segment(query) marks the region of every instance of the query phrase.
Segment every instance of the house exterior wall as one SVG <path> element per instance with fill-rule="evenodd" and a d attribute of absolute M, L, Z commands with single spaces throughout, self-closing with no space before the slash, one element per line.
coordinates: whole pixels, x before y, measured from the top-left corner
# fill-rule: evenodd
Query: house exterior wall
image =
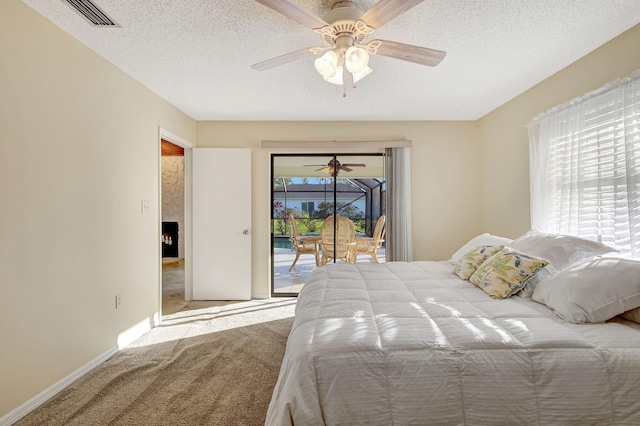
<path fill-rule="evenodd" d="M 276 193 L 274 200 L 282 202 L 284 204 L 286 201 L 286 208 L 294 209 L 300 211 L 308 211 L 303 207 L 303 203 L 313 203 L 316 211 L 320 203 L 325 202 L 324 198 L 317 197 L 315 198 L 311 197 L 307 198 L 297 198 L 293 199 L 284 197 L 281 193 Z M 358 209 L 364 218 L 366 208 L 366 202 L 363 198 L 353 202 L 353 197 L 337 197 L 338 204 L 343 203 L 350 203 L 350 205 Z M 331 199 L 329 202 L 333 203 L 333 197 L 331 194 Z"/>

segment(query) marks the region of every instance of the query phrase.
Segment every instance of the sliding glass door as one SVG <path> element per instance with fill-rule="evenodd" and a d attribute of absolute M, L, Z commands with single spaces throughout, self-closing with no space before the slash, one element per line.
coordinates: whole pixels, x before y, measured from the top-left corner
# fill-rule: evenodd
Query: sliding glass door
<path fill-rule="evenodd" d="M 271 214 L 272 280 L 272 296 L 295 296 L 302 288 L 309 274 L 316 268 L 327 262 L 384 262 L 384 242 L 380 243 L 378 248 L 371 248 L 377 223 L 381 217 L 384 223 L 386 187 L 384 154 L 370 154 L 272 154 L 272 210 Z M 343 224 L 354 231 L 353 242 L 343 248 L 340 231 L 333 240 L 333 246 L 329 245 L 326 233 L 331 229 L 334 237 L 339 226 Z M 355 239 L 359 242 L 360 256 L 356 250 Z"/>

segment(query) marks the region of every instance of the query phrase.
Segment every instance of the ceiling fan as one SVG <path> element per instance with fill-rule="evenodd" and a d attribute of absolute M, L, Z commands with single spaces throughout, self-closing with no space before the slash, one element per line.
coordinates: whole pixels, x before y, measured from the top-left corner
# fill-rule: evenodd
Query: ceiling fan
<path fill-rule="evenodd" d="M 322 167 L 315 171 L 324 171 L 330 174 L 334 178 L 338 176 L 339 171 L 351 172 L 353 167 L 366 167 L 366 164 L 361 163 L 357 164 L 342 164 L 336 159 L 331 159 L 327 165 L 305 165 L 305 167 Z"/>
<path fill-rule="evenodd" d="M 447 54 L 443 51 L 386 40 L 373 40 L 366 42 L 367 37 L 384 24 L 425 0 L 381 0 L 362 15 L 351 0 L 339 0 L 334 3 L 331 11 L 321 19 L 301 8 L 288 0 L 255 0 L 258 2 L 314 30 L 322 39 L 325 45 L 305 48 L 254 64 L 252 68 L 262 71 L 311 55 L 322 55 L 315 60 L 314 65 L 319 74 L 328 82 L 340 85 L 345 89 L 350 86 L 355 87 L 355 83 L 373 71 L 368 65 L 369 55 L 380 55 L 428 66 L 437 66 Z"/>

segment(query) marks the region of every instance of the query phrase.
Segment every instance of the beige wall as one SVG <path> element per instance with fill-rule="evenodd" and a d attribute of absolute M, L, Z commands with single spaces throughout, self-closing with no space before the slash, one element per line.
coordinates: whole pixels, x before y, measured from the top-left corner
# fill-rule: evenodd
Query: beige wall
<path fill-rule="evenodd" d="M 515 238 L 530 228 L 529 201 L 528 135 L 525 126 L 535 115 L 553 106 L 595 89 L 618 77 L 625 77 L 640 66 L 640 24 L 476 122 L 300 122 L 198 122 L 198 147 L 244 147 L 252 149 L 253 184 L 253 249 L 253 295 L 262 295 L 268 292 L 269 263 L 269 181 L 269 151 L 259 148 L 259 140 L 372 140 L 409 139 L 413 141 L 412 156 L 413 235 L 416 260 L 439 260 L 448 258 L 459 246 L 475 235 L 484 232 Z"/>
<path fill-rule="evenodd" d="M 480 202 L 482 165 L 478 160 L 482 152 L 479 144 L 477 124 L 467 122 L 219 122 L 198 122 L 197 127 L 198 147 L 243 147 L 252 149 L 252 292 L 254 296 L 269 294 L 270 260 L 269 234 L 270 194 L 270 152 L 332 152 L 325 150 L 277 150 L 259 149 L 260 140 L 327 140 L 356 141 L 379 140 L 412 140 L 412 207 L 415 260 L 446 259 L 463 243 L 482 229 L 482 217 L 478 208 Z M 341 152 L 358 152 L 358 149 L 346 149 Z"/>
<path fill-rule="evenodd" d="M 0 286 L 4 302 L 0 315 L 0 417 L 114 347 L 128 330 L 149 327 L 157 313 L 159 294 L 159 158 L 158 125 L 203 147 L 243 147 L 252 148 L 253 250 L 253 295 L 269 293 L 269 150 L 259 149 L 259 140 L 361 140 L 412 139 L 412 162 L 413 231 L 416 259 L 444 259 L 469 238 L 484 231 L 515 237 L 529 228 L 528 154 L 525 124 L 537 113 L 640 68 L 640 25 L 477 122 L 194 122 L 17 0 L 0 1 L 0 125 L 3 131 L 0 143 L 0 233 Z M 151 211 L 144 215 L 140 213 L 141 200 L 151 200 Z M 114 310 L 114 298 L 120 292 L 123 296 L 122 309 Z"/>
<path fill-rule="evenodd" d="M 530 228 L 529 195 L 528 134 L 525 125 L 537 114 L 557 105 L 596 89 L 617 78 L 629 76 L 633 71 L 640 68 L 640 25 L 638 25 L 566 68 L 479 120 L 483 150 L 483 169 L 485 186 L 483 194 L 484 229 L 488 232 L 500 234 L 510 237 L 517 237 Z"/>
<path fill-rule="evenodd" d="M 131 327 L 148 328 L 157 314 L 159 297 L 159 126 L 195 142 L 195 122 L 29 8 L 18 0 L 2 0 L 0 4 L 0 196 L 0 284 L 3 304 L 0 313 L 0 418 L 4 415 L 115 346 Z M 141 214 L 141 200 L 150 200 L 151 208 L 147 214 Z M 124 297 L 121 309 L 115 311 L 114 300 L 118 292 Z"/>

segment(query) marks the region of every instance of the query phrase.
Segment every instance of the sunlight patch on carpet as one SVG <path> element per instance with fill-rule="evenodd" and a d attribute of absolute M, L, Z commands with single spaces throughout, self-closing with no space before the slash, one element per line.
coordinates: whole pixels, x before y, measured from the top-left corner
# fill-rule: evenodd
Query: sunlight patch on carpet
<path fill-rule="evenodd" d="M 130 343 L 126 348 L 133 348 L 147 346 L 180 339 L 187 337 L 194 337 L 282 319 L 295 316 L 295 306 L 297 299 L 293 298 L 274 298 L 266 300 L 256 300 L 237 302 L 217 302 L 195 301 L 190 302 L 184 310 L 165 316 L 162 323 L 151 330 L 137 340 Z"/>

